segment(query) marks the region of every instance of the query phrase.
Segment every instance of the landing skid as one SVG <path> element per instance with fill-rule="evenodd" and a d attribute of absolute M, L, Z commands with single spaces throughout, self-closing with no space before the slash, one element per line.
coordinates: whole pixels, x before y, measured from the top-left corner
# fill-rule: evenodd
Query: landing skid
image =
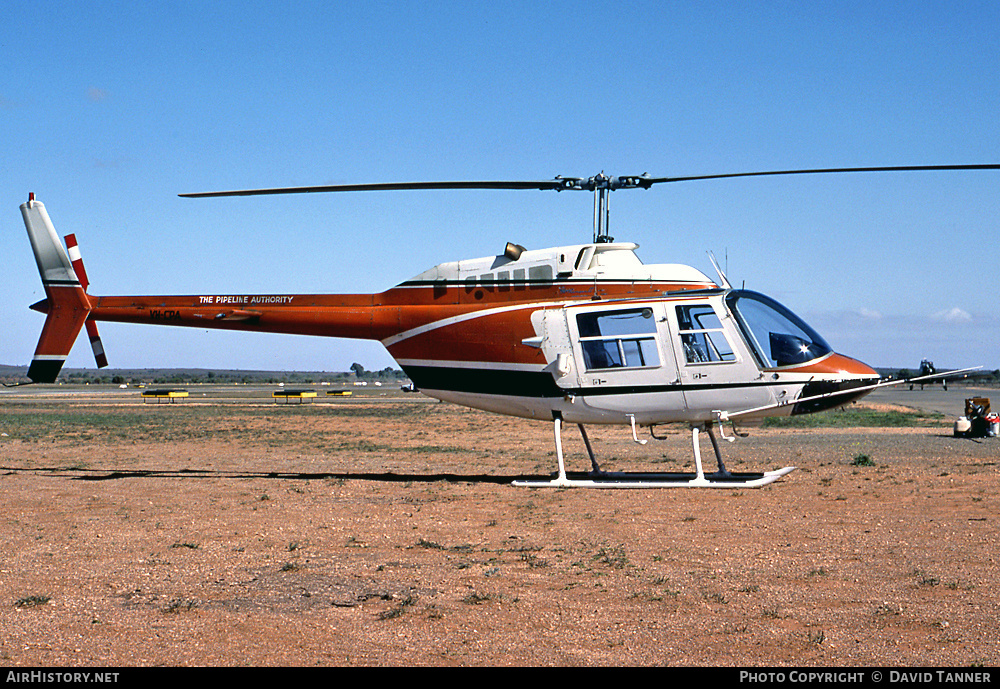
<path fill-rule="evenodd" d="M 586 446 L 593 468 L 592 472 L 567 474 L 564 462 L 561 438 L 562 418 L 557 416 L 554 420 L 554 432 L 558 465 L 558 475 L 550 480 L 522 480 L 513 482 L 513 486 L 535 488 L 671 488 L 677 487 L 700 488 L 757 488 L 773 483 L 796 468 L 790 467 L 759 473 L 734 473 L 726 470 L 711 425 L 692 426 L 692 442 L 697 471 L 693 473 L 655 473 L 609 472 L 602 471 L 598 465 L 588 437 L 582 424 L 578 424 Z M 703 429 L 708 431 L 719 465 L 719 471 L 706 475 L 703 470 L 700 450 L 699 433 Z"/>
<path fill-rule="evenodd" d="M 694 473 L 653 473 L 603 472 L 597 475 L 584 473 L 564 475 L 548 480 L 534 480 L 514 481 L 512 485 L 520 487 L 539 488 L 716 488 L 726 489 L 762 487 L 775 481 L 794 470 L 796 467 L 786 467 L 778 470 L 760 473 L 751 473 L 707 474 L 700 477 Z"/>

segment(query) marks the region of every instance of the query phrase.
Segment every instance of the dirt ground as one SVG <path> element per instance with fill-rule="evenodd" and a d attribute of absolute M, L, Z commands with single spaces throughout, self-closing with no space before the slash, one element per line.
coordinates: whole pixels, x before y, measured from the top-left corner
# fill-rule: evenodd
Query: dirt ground
<path fill-rule="evenodd" d="M 792 465 L 798 469 L 768 488 L 731 490 L 567 490 L 512 488 L 511 479 L 555 468 L 549 425 L 492 415 L 399 393 L 286 406 L 251 397 L 224 399 L 215 391 L 196 392 L 178 405 L 142 405 L 135 391 L 69 394 L 42 388 L 0 397 L 0 663 L 8 666 L 647 665 L 688 666 L 994 666 L 1000 661 L 998 470 L 1000 439 L 954 439 L 948 421 L 908 428 L 752 429 L 750 437 L 723 447 L 730 470 L 760 470 Z M 682 428 L 665 429 L 666 439 L 638 446 L 625 428 L 588 428 L 605 469 L 691 470 L 690 436 Z M 570 428 L 565 440 L 571 469 L 589 466 L 578 434 Z M 870 456 L 874 466 L 853 465 L 859 454 Z"/>

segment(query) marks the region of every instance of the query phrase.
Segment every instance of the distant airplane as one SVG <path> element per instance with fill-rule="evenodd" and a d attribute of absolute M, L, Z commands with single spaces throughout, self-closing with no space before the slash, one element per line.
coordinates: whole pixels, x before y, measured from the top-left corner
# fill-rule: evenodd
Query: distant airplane
<path fill-rule="evenodd" d="M 921 361 L 920 368 L 920 372 L 918 377 L 929 376 L 936 374 L 937 372 L 933 362 L 926 358 Z M 943 377 L 935 380 L 926 381 L 928 383 L 940 381 L 943 385 L 943 389 L 947 391 L 947 378 Z M 924 389 L 925 382 L 921 380 L 920 385 L 920 390 Z M 914 383 L 910 383 L 909 387 L 910 391 L 914 389 Z"/>

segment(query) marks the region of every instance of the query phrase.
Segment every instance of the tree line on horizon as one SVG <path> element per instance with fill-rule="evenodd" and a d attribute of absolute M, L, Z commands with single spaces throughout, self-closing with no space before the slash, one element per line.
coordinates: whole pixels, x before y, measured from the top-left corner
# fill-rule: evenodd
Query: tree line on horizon
<path fill-rule="evenodd" d="M 189 369 L 109 369 L 104 371 L 87 369 L 64 369 L 57 379 L 57 383 L 81 385 L 90 384 L 134 385 L 143 384 L 165 385 L 188 384 L 272 384 L 282 383 L 303 384 L 317 384 L 322 382 L 345 383 L 356 381 L 394 381 L 408 378 L 403 371 L 389 367 L 376 371 L 369 371 L 360 364 L 354 362 L 349 371 L 341 372 L 309 371 L 256 371 Z M 3 367 L 0 380 L 8 385 L 25 381 L 27 367 Z"/>

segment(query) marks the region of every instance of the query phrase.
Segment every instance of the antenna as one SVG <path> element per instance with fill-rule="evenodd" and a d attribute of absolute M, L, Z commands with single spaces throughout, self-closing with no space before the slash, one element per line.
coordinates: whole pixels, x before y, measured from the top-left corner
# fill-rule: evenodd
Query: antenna
<path fill-rule="evenodd" d="M 721 282 L 720 286 L 724 289 L 731 289 L 731 285 L 722 269 L 720 267 L 712 251 L 707 251 L 708 255 L 712 264 L 719 276 Z"/>

